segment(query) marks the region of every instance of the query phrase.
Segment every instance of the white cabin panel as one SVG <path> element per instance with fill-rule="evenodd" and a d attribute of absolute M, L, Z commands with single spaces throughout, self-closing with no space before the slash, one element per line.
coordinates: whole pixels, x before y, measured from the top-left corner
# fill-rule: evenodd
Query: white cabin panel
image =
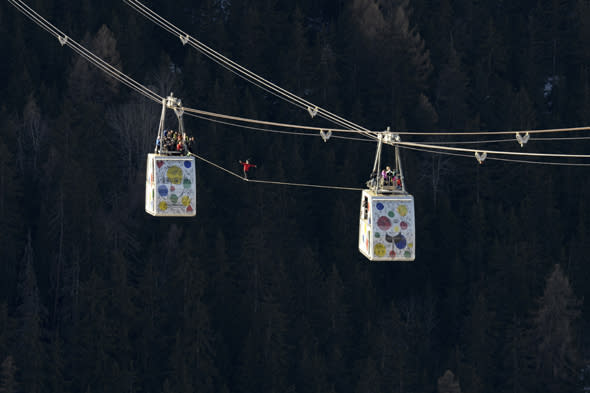
<path fill-rule="evenodd" d="M 415 257 L 416 240 L 415 233 L 414 198 L 408 194 L 377 194 L 370 190 L 363 190 L 361 200 L 361 207 L 359 225 L 359 251 L 371 261 L 413 261 Z"/>
<path fill-rule="evenodd" d="M 146 185 L 145 208 L 147 213 L 156 216 L 169 216 L 184 217 L 196 215 L 196 184 L 195 161 L 194 157 L 178 156 L 171 156 L 155 154 L 148 154 L 146 173 Z"/>

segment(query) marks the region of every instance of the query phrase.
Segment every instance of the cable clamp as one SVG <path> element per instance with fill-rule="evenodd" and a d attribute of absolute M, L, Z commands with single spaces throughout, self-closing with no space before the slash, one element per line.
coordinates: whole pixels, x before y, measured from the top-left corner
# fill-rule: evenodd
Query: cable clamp
<path fill-rule="evenodd" d="M 183 46 L 187 44 L 190 38 L 191 37 L 187 34 L 184 36 L 180 35 L 179 37 L 183 45 Z"/>
<path fill-rule="evenodd" d="M 318 108 L 316 105 L 313 109 L 309 106 L 308 105 L 307 110 L 308 112 L 313 119 L 317 114 L 318 110 Z"/>
<path fill-rule="evenodd" d="M 485 160 L 487 157 L 487 152 L 484 152 L 480 153 L 476 151 L 475 153 L 475 157 L 479 163 L 480 164 L 482 164 Z"/>
<path fill-rule="evenodd" d="M 526 134 L 523 136 L 521 136 L 517 131 L 516 135 L 516 139 L 519 144 L 520 144 L 521 148 L 529 141 L 530 137 L 529 133 L 527 131 Z"/>
<path fill-rule="evenodd" d="M 65 34 L 62 38 L 62 36 L 58 36 L 58 39 L 61 45 L 62 46 L 63 46 L 67 43 L 68 39 L 68 38 Z"/>
<path fill-rule="evenodd" d="M 328 139 L 332 136 L 332 132 L 333 131 L 329 130 L 326 132 L 325 132 L 322 130 L 320 130 L 320 135 L 325 143 L 326 141 L 327 143 Z"/>
<path fill-rule="evenodd" d="M 180 99 L 176 97 L 174 97 L 172 91 L 169 96 L 165 98 L 166 107 L 171 109 L 180 108 L 182 107 L 182 103 Z"/>
<path fill-rule="evenodd" d="M 382 132 L 383 138 L 383 143 L 390 144 L 394 142 L 398 142 L 401 140 L 399 136 L 399 134 L 392 132 L 389 126 L 385 129 L 387 130 Z"/>

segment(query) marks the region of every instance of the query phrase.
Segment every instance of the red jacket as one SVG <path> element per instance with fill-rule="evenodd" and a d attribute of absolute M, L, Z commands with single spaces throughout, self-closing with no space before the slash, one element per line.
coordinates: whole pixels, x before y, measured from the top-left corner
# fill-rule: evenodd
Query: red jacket
<path fill-rule="evenodd" d="M 252 167 L 254 167 L 255 169 L 256 165 L 255 164 L 251 164 L 246 162 L 241 162 L 241 161 L 239 162 L 243 165 L 243 169 L 245 173 L 246 172 Z"/>

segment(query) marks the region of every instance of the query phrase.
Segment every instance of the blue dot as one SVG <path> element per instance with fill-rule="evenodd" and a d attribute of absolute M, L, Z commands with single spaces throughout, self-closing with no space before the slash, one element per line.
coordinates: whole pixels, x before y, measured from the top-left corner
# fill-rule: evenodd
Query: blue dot
<path fill-rule="evenodd" d="M 401 233 L 399 234 L 398 234 L 393 238 L 395 246 L 400 249 L 404 249 L 406 247 L 407 243 L 406 239 Z"/>
<path fill-rule="evenodd" d="M 192 164 L 191 161 L 187 160 L 185 162 L 184 160 L 184 165 L 186 168 L 190 168 Z"/>
<path fill-rule="evenodd" d="M 383 204 L 379 202 L 379 203 L 376 204 L 376 208 L 379 210 L 381 210 L 385 207 L 384 206 Z"/>
<path fill-rule="evenodd" d="M 159 192 L 160 196 L 165 197 L 168 195 L 168 190 L 167 186 L 163 185 L 160 185 L 158 188 L 158 194 Z"/>

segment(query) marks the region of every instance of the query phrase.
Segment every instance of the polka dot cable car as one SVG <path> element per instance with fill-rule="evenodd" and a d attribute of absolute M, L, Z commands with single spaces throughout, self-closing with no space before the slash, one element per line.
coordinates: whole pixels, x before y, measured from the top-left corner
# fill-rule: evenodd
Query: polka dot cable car
<path fill-rule="evenodd" d="M 155 152 L 148 154 L 146 170 L 146 182 L 145 209 L 147 213 L 156 216 L 179 217 L 191 217 L 196 215 L 196 188 L 195 157 L 183 154 L 187 151 L 186 144 L 186 136 L 182 120 L 183 111 L 180 100 L 171 95 L 164 99 L 156 144 Z M 165 130 L 164 125 L 165 116 L 167 108 L 173 109 L 178 119 L 179 128 L 177 134 L 170 130 Z"/>
<path fill-rule="evenodd" d="M 395 147 L 396 165 L 395 171 L 388 173 L 384 170 L 382 174 L 377 172 L 380 167 L 380 159 L 383 137 L 391 139 L 392 133 L 386 132 L 384 136 L 380 134 L 375 162 L 371 178 L 367 183 L 368 189 L 362 190 L 359 226 L 359 250 L 369 261 L 413 261 L 415 257 L 415 234 L 414 201 L 413 196 L 406 192 L 398 147 Z"/>

